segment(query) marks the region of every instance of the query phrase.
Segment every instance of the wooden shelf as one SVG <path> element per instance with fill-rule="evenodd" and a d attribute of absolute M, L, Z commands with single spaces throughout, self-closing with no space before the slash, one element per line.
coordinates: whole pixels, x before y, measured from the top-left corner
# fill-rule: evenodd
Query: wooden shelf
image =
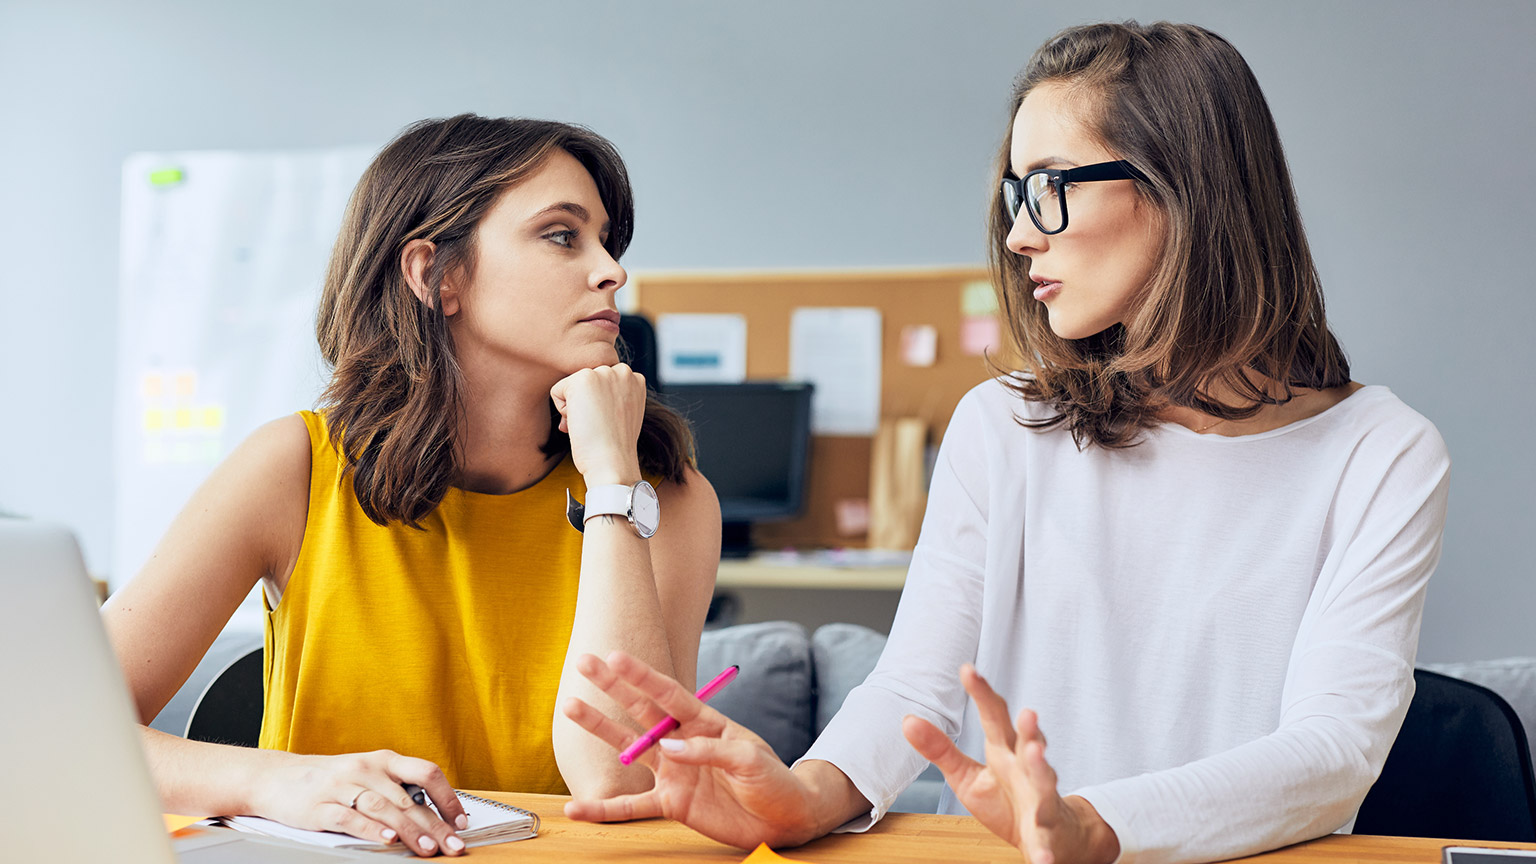
<path fill-rule="evenodd" d="M 720 562 L 716 588 L 745 588 L 901 591 L 907 571 L 907 566 L 838 566 L 810 563 L 789 563 L 756 559 L 727 559 Z"/>

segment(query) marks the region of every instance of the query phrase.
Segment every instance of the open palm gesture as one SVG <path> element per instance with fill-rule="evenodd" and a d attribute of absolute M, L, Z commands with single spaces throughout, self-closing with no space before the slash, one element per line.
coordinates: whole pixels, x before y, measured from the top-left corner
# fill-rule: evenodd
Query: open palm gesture
<path fill-rule="evenodd" d="M 970 758 L 933 724 L 910 715 L 903 720 L 903 732 L 914 748 L 940 768 L 959 801 L 990 830 L 1022 851 L 1032 864 L 1076 864 L 1080 862 L 1110 862 L 1119 856 L 1118 840 L 1087 800 L 1074 796 L 1063 798 L 1057 791 L 1057 775 L 1045 759 L 1046 742 L 1034 711 L 1021 710 L 1015 724 L 1010 724 L 1007 704 L 969 663 L 960 672 L 962 684 L 976 704 L 985 736 L 985 764 Z"/>
<path fill-rule="evenodd" d="M 680 723 L 674 732 L 634 759 L 656 775 L 652 790 L 594 801 L 571 801 L 565 809 L 568 817 L 585 821 L 616 821 L 664 816 L 680 822 L 720 842 L 748 850 L 765 841 L 773 846 L 798 845 L 816 836 L 816 822 L 807 790 L 761 738 L 700 701 L 674 680 L 625 653 L 615 651 L 606 662 L 590 654 L 577 660 L 577 669 L 645 729 L 670 716 Z M 562 706 L 567 717 L 620 751 L 641 736 L 634 728 L 606 715 L 575 697 Z"/>

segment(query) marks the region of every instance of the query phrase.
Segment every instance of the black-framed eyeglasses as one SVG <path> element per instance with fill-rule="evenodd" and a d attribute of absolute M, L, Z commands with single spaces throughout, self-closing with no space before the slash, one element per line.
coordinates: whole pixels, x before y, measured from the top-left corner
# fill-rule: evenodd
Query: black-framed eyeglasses
<path fill-rule="evenodd" d="M 1044 168 L 1028 172 L 1021 179 L 1004 178 L 1001 187 L 1003 206 L 1011 221 L 1016 221 L 1022 206 L 1026 210 L 1035 226 L 1045 235 L 1055 235 L 1066 229 L 1068 222 L 1068 210 L 1064 193 L 1066 184 L 1124 179 L 1148 180 L 1146 176 L 1128 161 L 1116 160 L 1067 169 Z"/>

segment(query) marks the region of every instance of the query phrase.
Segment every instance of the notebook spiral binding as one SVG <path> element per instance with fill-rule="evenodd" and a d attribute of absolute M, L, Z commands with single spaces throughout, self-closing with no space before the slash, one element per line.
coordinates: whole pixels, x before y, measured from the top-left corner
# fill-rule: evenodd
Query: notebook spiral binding
<path fill-rule="evenodd" d="M 541 827 L 540 817 L 536 813 L 501 802 L 464 792 L 455 790 L 458 797 L 465 800 L 470 800 L 495 809 L 519 813 L 529 816 L 533 821 L 533 830 L 536 835 Z"/>

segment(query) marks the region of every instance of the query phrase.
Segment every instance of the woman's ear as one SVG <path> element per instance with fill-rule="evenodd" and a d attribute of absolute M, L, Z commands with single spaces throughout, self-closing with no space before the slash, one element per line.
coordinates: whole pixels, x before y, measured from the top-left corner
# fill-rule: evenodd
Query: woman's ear
<path fill-rule="evenodd" d="M 408 286 L 421 303 L 429 307 L 434 306 L 434 299 L 426 277 L 434 262 L 436 250 L 435 244 L 425 239 L 413 239 L 408 242 L 402 251 L 401 262 L 402 274 Z M 457 290 L 445 280 L 439 291 L 443 315 L 450 316 L 456 314 L 459 306 Z"/>

